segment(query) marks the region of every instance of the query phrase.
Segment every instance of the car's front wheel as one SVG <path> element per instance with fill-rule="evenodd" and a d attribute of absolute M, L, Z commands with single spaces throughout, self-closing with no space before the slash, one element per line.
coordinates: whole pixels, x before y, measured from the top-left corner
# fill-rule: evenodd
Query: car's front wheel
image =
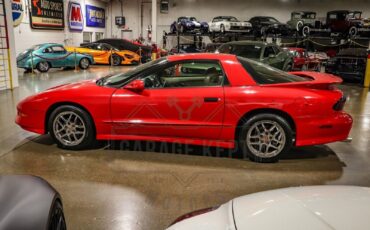
<path fill-rule="evenodd" d="M 263 163 L 270 163 L 278 161 L 281 154 L 288 151 L 293 146 L 293 132 L 291 127 L 287 121 L 279 115 L 265 113 L 255 115 L 246 121 L 241 128 L 239 139 L 239 143 L 242 153 L 253 161 Z"/>
<path fill-rule="evenodd" d="M 48 123 L 48 127 L 50 134 L 59 147 L 70 150 L 79 150 L 88 148 L 92 146 L 95 140 L 95 135 L 93 121 L 89 114 L 85 111 L 78 107 L 70 105 L 63 105 L 55 109 L 51 114 Z"/>
<path fill-rule="evenodd" d="M 52 208 L 51 207 L 51 211 L 48 223 L 49 224 L 48 229 L 49 230 L 65 230 L 67 229 L 62 205 L 60 201 L 55 201 L 55 202 Z"/>

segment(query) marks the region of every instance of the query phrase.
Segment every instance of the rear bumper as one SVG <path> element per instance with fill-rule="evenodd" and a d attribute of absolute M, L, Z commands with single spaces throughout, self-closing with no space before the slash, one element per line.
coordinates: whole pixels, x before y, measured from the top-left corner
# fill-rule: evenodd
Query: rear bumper
<path fill-rule="evenodd" d="M 344 112 L 339 112 L 334 114 L 336 115 L 310 120 L 302 121 L 300 126 L 297 127 L 297 131 L 296 146 L 316 145 L 329 143 L 338 141 L 342 141 L 347 139 L 351 130 L 353 121 L 352 117 L 348 114 Z"/>

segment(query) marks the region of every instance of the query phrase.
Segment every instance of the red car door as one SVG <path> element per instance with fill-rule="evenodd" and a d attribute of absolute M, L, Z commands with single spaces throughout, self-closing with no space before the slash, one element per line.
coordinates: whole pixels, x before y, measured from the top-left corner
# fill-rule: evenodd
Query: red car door
<path fill-rule="evenodd" d="M 111 113 L 113 124 L 113 130 L 116 135 L 131 135 L 182 138 L 203 139 L 214 140 L 219 138 L 222 129 L 224 112 L 224 92 L 223 88 L 224 76 L 221 66 L 217 61 L 208 61 L 201 60 L 197 61 L 171 63 L 158 70 L 139 77 L 145 84 L 145 90 L 138 92 L 123 88 L 116 91 L 112 97 L 111 104 Z"/>

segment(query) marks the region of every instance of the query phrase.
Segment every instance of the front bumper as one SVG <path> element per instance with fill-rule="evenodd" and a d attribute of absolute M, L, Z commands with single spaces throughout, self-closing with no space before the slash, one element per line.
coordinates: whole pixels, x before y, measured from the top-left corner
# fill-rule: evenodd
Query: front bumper
<path fill-rule="evenodd" d="M 297 125 L 297 129 L 296 146 L 300 146 L 315 145 L 324 144 L 338 141 L 342 141 L 347 139 L 351 130 L 353 121 L 352 117 L 348 114 L 344 112 L 337 112 L 332 115 L 320 118 L 313 119 L 301 120 L 300 125 Z"/>
<path fill-rule="evenodd" d="M 35 110 L 29 111 L 25 111 L 17 107 L 17 115 L 15 121 L 20 127 L 28 131 L 40 134 L 44 134 L 45 132 L 44 115 L 44 111 Z"/>

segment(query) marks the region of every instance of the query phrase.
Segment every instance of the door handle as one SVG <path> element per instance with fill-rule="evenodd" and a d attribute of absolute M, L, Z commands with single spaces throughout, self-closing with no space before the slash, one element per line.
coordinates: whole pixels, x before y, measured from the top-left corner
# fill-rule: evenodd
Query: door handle
<path fill-rule="evenodd" d="M 221 100 L 221 98 L 213 97 L 205 97 L 204 100 L 204 102 L 208 103 L 217 102 Z"/>

